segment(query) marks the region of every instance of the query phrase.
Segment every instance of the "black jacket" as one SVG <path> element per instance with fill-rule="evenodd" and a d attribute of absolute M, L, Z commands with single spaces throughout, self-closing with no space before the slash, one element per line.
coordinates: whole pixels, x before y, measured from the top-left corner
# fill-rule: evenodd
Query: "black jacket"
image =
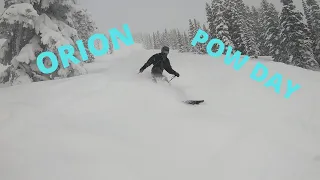
<path fill-rule="evenodd" d="M 153 67 L 151 71 L 154 74 L 162 74 L 163 72 L 163 70 L 165 70 L 170 74 L 177 75 L 178 73 L 174 70 L 172 68 L 169 59 L 161 54 L 162 53 L 157 53 L 150 57 L 148 60 L 140 70 L 142 70 L 142 71 L 149 67 L 151 65 L 153 65 Z"/>

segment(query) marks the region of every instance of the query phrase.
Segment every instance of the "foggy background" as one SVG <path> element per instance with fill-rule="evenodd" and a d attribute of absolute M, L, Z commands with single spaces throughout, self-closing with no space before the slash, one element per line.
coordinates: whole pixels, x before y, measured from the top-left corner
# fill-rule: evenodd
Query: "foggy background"
<path fill-rule="evenodd" d="M 188 19 L 197 19 L 202 25 L 206 20 L 205 2 L 211 2 L 211 0 L 132 0 L 109 1 L 101 0 L 78 0 L 82 6 L 87 8 L 91 13 L 98 26 L 102 32 L 106 32 L 111 28 L 121 28 L 124 23 L 128 24 L 132 32 L 146 32 L 150 33 L 158 30 L 162 31 L 165 27 L 169 29 L 178 28 L 181 30 L 187 30 L 188 26 Z M 242 0 L 248 5 L 259 6 L 261 1 L 262 0 Z M 267 0 L 273 3 L 277 6 L 278 11 L 281 11 L 282 6 L 280 0 Z M 301 0 L 294 0 L 295 4 L 303 14 L 303 10 Z M 0 12 L 3 13 L 4 0 L 0 0 Z"/>

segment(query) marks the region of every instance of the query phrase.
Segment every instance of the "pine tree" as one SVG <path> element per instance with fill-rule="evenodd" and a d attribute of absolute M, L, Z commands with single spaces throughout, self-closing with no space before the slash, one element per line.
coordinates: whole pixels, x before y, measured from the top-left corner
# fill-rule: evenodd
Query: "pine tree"
<path fill-rule="evenodd" d="M 210 28 L 209 26 L 210 33 L 210 37 L 209 38 L 211 39 L 216 37 L 217 35 L 216 28 L 217 24 L 215 24 L 217 16 L 217 12 L 219 11 L 219 4 L 218 6 L 219 0 L 211 0 L 211 4 L 212 18 L 212 23 L 213 21 L 212 26 L 214 26 Z"/>
<path fill-rule="evenodd" d="M 193 19 L 194 30 L 193 34 L 195 35 L 193 35 L 194 37 L 197 33 L 200 28 L 201 30 L 200 23 L 200 22 L 195 19 Z M 202 48 L 203 44 L 199 43 L 197 45 L 192 48 L 194 53 L 198 54 L 202 54 L 202 50 L 200 50 L 204 48 Z"/>
<path fill-rule="evenodd" d="M 224 3 L 224 16 L 225 22 L 228 28 L 228 31 L 234 46 L 233 49 L 241 51 L 242 53 L 246 53 L 246 50 L 245 45 L 243 41 L 243 33 L 241 29 L 242 23 L 243 22 L 239 21 L 241 18 L 240 11 L 243 10 L 241 5 L 243 4 L 242 0 L 225 0 Z"/>
<path fill-rule="evenodd" d="M 149 39 L 148 38 L 148 34 L 146 33 L 142 33 L 142 44 L 145 49 L 149 50 L 150 48 Z"/>
<path fill-rule="evenodd" d="M 281 49 L 280 44 L 279 37 L 280 39 L 280 25 L 279 14 L 276 9 L 274 5 L 275 4 L 270 3 L 268 6 L 268 8 L 265 13 L 264 16 L 265 19 L 264 24 L 266 30 L 267 31 L 263 32 L 262 36 L 265 40 L 264 47 L 269 50 L 269 54 L 273 57 L 274 61 L 279 62 L 281 57 L 279 53 L 279 49 Z"/>
<path fill-rule="evenodd" d="M 149 35 L 145 33 L 143 33 L 142 38 L 143 39 L 142 42 L 144 48 L 148 50 L 151 49 L 151 46 L 149 42 Z"/>
<path fill-rule="evenodd" d="M 191 46 L 189 38 L 186 32 L 184 32 L 183 37 L 183 41 L 184 39 L 183 43 L 185 48 L 185 52 L 190 52 L 191 50 Z"/>
<path fill-rule="evenodd" d="M 153 41 L 151 34 L 148 34 L 148 36 L 149 42 L 148 42 L 150 46 L 149 45 L 149 49 L 153 49 L 154 46 Z"/>
<path fill-rule="evenodd" d="M 176 46 L 176 50 L 179 50 L 179 45 L 178 38 L 179 40 L 178 32 L 179 32 L 181 37 L 180 37 L 182 41 L 182 35 L 179 29 L 175 29 L 175 39 L 176 37 L 175 42 Z"/>
<path fill-rule="evenodd" d="M 176 29 L 172 29 L 171 31 L 170 29 L 170 39 L 169 37 L 170 41 L 170 45 L 173 50 L 177 50 L 178 48 L 178 38 L 177 31 Z"/>
<path fill-rule="evenodd" d="M 109 47 L 110 49 L 109 54 L 113 54 L 114 53 L 114 49 L 113 44 L 110 37 L 108 38 L 109 42 Z"/>
<path fill-rule="evenodd" d="M 319 64 L 315 59 L 313 54 L 312 49 L 307 41 L 307 37 L 305 29 L 308 27 L 303 23 L 303 17 L 302 13 L 297 10 L 292 0 L 281 0 L 283 6 L 280 18 L 281 32 L 280 36 L 281 38 L 281 42 L 280 47 L 285 47 L 281 54 L 282 56 L 281 59 L 283 63 L 290 64 L 303 68 L 310 69 L 319 69 Z"/>
<path fill-rule="evenodd" d="M 257 44 L 255 40 L 255 37 L 253 27 L 254 22 L 252 18 L 252 13 L 248 5 L 247 7 L 243 2 L 237 2 L 239 3 L 238 6 L 240 6 L 239 17 L 240 17 L 239 21 L 241 22 L 241 25 L 242 39 L 245 46 L 245 53 L 250 56 L 257 58 L 259 54 L 259 52 Z"/>
<path fill-rule="evenodd" d="M 252 6 L 251 9 L 251 16 L 250 18 L 253 24 L 252 23 L 252 28 L 254 35 L 254 40 L 256 43 L 257 48 L 259 52 L 259 55 L 263 54 L 259 51 L 261 51 L 261 44 L 264 42 L 260 39 L 261 35 L 262 31 L 263 33 L 263 27 L 261 22 L 260 24 L 259 18 L 260 20 L 260 15 L 259 11 L 256 7 Z"/>
<path fill-rule="evenodd" d="M 189 42 L 191 42 L 196 34 L 197 29 L 195 28 L 197 28 L 197 24 L 195 24 L 190 18 L 189 21 L 189 32 L 188 30 L 189 38 Z M 192 47 L 190 45 L 190 52 L 196 53 L 198 52 L 197 47 L 198 46 Z"/>
<path fill-rule="evenodd" d="M 159 43 L 159 48 L 161 48 L 163 46 L 164 42 L 163 43 L 162 33 L 159 32 L 161 31 L 157 31 L 157 36 Z"/>
<path fill-rule="evenodd" d="M 310 13 L 311 27 L 311 33 L 313 33 L 311 38 L 314 38 L 314 43 L 312 44 L 314 48 L 313 48 L 316 60 L 320 63 L 320 8 L 318 3 L 314 0 L 306 0 L 307 5 Z"/>
<path fill-rule="evenodd" d="M 0 18 L 0 34 L 3 34 L 7 40 L 6 46 L 2 61 L 10 65 L 0 78 L 0 82 L 5 83 L 9 83 L 12 85 L 25 82 L 32 82 L 62 78 L 86 74 L 87 72 L 81 61 L 79 64 L 70 63 L 69 68 L 63 68 L 63 67 L 60 57 L 58 57 L 59 64 L 57 69 L 58 70 L 50 74 L 45 74 L 40 71 L 36 64 L 36 58 L 41 52 L 48 51 L 58 54 L 56 49 L 61 46 L 69 44 L 76 47 L 76 41 L 80 39 L 72 19 L 72 14 L 75 10 L 76 3 L 72 0 L 67 0 L 63 1 L 55 0 L 44 1 L 32 0 L 23 0 L 17 1 L 9 0 L 5 0 L 5 11 Z M 44 61 L 45 67 L 51 67 L 51 60 L 46 58 Z M 81 59 L 79 51 L 75 48 L 75 57 L 80 60 Z"/>
<path fill-rule="evenodd" d="M 302 0 L 303 9 L 306 21 L 307 21 L 307 29 L 306 27 L 305 32 L 308 38 L 309 38 L 308 41 L 309 42 L 311 47 L 312 47 L 314 54 L 316 53 L 315 50 L 316 46 L 315 43 L 316 45 L 316 40 L 315 33 L 313 31 L 312 27 L 312 23 L 310 11 L 309 7 L 307 5 L 304 0 Z"/>
<path fill-rule="evenodd" d="M 206 47 L 207 47 L 207 43 L 203 43 L 199 44 L 199 50 L 201 54 L 207 54 Z M 208 30 L 206 26 L 204 25 L 206 24 L 203 24 L 202 29 L 203 31 L 208 32 Z"/>
<path fill-rule="evenodd" d="M 200 28 L 200 23 L 195 19 L 193 19 L 194 24 L 195 26 L 194 25 L 195 29 L 194 35 L 195 33 L 196 35 L 196 33 L 201 27 Z"/>
<path fill-rule="evenodd" d="M 207 22 L 209 26 L 209 32 L 207 32 L 209 35 L 211 40 L 211 37 L 215 37 L 216 32 L 215 31 L 214 19 L 215 17 L 213 13 L 216 13 L 214 12 L 213 12 L 211 7 L 207 2 L 206 5 L 206 10 Z"/>
<path fill-rule="evenodd" d="M 178 52 L 182 53 L 186 52 L 185 45 L 184 44 L 183 37 L 179 30 L 177 31 L 178 41 Z"/>
<path fill-rule="evenodd" d="M 152 33 L 153 45 L 153 49 L 157 49 L 157 47 L 156 36 L 154 32 Z"/>
<path fill-rule="evenodd" d="M 161 42 L 160 33 L 158 30 L 155 34 L 154 32 L 154 49 L 160 49 L 161 47 Z"/>
<path fill-rule="evenodd" d="M 224 16 L 225 8 L 223 2 L 220 0 L 219 0 L 217 4 L 218 8 L 216 20 L 215 24 L 217 24 L 216 29 L 216 33 L 217 38 L 221 40 L 224 43 L 225 47 L 225 52 L 223 53 L 226 53 L 227 47 L 230 46 L 234 48 L 234 45 L 231 39 L 229 32 L 228 26 L 225 20 Z M 217 48 L 216 46 L 212 48 L 212 51 L 216 51 L 218 47 Z M 228 9 L 228 6 L 227 7 Z"/>
<path fill-rule="evenodd" d="M 189 40 L 192 40 L 194 37 L 195 28 L 193 23 L 191 19 L 189 19 L 189 31 L 188 29 Z"/>
<path fill-rule="evenodd" d="M 314 38 L 315 32 L 313 32 L 312 23 L 311 14 L 309 6 L 308 7 L 304 0 L 302 0 L 302 3 L 304 11 L 305 18 L 306 18 L 309 31 L 308 30 L 309 38 L 310 36 L 311 40 L 314 40 L 315 36 Z"/>
<path fill-rule="evenodd" d="M 148 37 L 149 36 L 145 33 L 143 33 L 143 47 L 148 50 L 149 50 Z"/>
<path fill-rule="evenodd" d="M 114 53 L 114 49 L 113 46 L 112 41 L 109 35 L 105 34 L 105 35 L 107 38 L 109 42 L 109 49 L 108 54 L 113 54 Z"/>
<path fill-rule="evenodd" d="M 162 38 L 161 36 L 162 42 L 161 47 L 164 46 L 170 46 L 169 37 L 169 35 L 167 30 L 166 28 L 162 34 Z"/>
<path fill-rule="evenodd" d="M 259 13 L 259 15 L 258 20 L 259 18 L 259 24 L 261 24 L 260 33 L 260 37 L 259 35 L 258 41 L 260 53 L 261 56 L 269 56 L 270 54 L 270 49 L 265 45 L 267 44 L 265 34 L 264 34 L 267 30 L 267 23 L 266 21 L 268 18 L 266 14 L 267 14 L 269 8 L 269 4 L 267 0 L 262 0 L 260 4 Z"/>
<path fill-rule="evenodd" d="M 89 39 L 91 35 L 95 34 L 97 31 L 97 27 L 95 23 L 92 18 L 91 14 L 85 9 L 80 8 L 73 12 L 72 18 L 74 22 L 75 29 L 77 30 L 79 38 L 82 39 L 84 44 L 88 44 L 88 39 Z M 89 57 L 89 59 L 85 62 L 88 62 L 89 63 L 94 61 L 94 57 L 90 52 L 88 48 L 86 48 L 87 53 Z"/>

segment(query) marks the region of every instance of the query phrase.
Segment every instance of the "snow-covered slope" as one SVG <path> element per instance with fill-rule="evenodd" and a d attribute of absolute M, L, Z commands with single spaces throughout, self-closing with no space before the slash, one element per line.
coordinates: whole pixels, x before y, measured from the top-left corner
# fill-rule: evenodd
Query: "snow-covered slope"
<path fill-rule="evenodd" d="M 99 58 L 95 63 L 88 65 L 89 74 L 72 78 L 31 84 L 0 89 L 0 179 L 7 180 L 99 180 L 103 179 L 122 180 L 275 180 L 320 180 L 320 138 L 319 101 L 320 77 L 318 73 L 261 60 L 269 69 L 270 73 L 278 72 L 295 82 L 300 84 L 302 88 L 288 100 L 275 93 L 272 89 L 250 79 L 250 74 L 257 60 L 253 60 L 238 72 L 223 63 L 223 58 L 217 58 L 172 52 L 169 56 L 172 66 L 181 74 L 180 78 L 173 79 L 171 87 L 164 83 L 155 84 L 150 81 L 149 68 L 142 74 L 137 74 L 138 70 L 155 51 L 147 51 L 136 45 L 126 48 L 122 47 L 116 54 Z M 185 99 L 206 99 L 205 103 L 200 106 L 189 106 L 179 102 Z"/>

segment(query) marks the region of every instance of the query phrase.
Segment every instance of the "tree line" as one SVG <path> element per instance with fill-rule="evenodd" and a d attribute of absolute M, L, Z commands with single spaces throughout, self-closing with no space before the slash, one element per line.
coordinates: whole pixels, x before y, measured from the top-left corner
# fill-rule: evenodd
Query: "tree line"
<path fill-rule="evenodd" d="M 307 69 L 315 70 L 319 70 L 320 58 L 320 8 L 319 3 L 315 0 L 302 0 L 304 10 L 301 12 L 297 9 L 292 0 L 281 0 L 282 6 L 281 12 L 278 12 L 274 4 L 266 0 L 262 0 L 259 7 L 249 6 L 244 3 L 243 0 L 212 0 L 205 4 L 206 19 L 206 23 L 201 25 L 196 19 L 189 19 L 189 27 L 187 32 L 181 31 L 177 29 L 166 29 L 162 32 L 144 33 L 135 34 L 134 37 L 136 42 L 143 44 L 146 49 L 158 49 L 162 46 L 167 45 L 172 49 L 181 52 L 190 52 L 198 54 L 206 54 L 206 44 L 198 44 L 194 47 L 191 46 L 191 41 L 199 28 L 209 33 L 210 39 L 217 38 L 223 41 L 226 46 L 232 46 L 234 50 L 240 51 L 244 54 L 252 57 L 265 56 L 271 56 L 274 61 L 296 66 Z M 217 48 L 213 46 L 213 51 Z"/>

